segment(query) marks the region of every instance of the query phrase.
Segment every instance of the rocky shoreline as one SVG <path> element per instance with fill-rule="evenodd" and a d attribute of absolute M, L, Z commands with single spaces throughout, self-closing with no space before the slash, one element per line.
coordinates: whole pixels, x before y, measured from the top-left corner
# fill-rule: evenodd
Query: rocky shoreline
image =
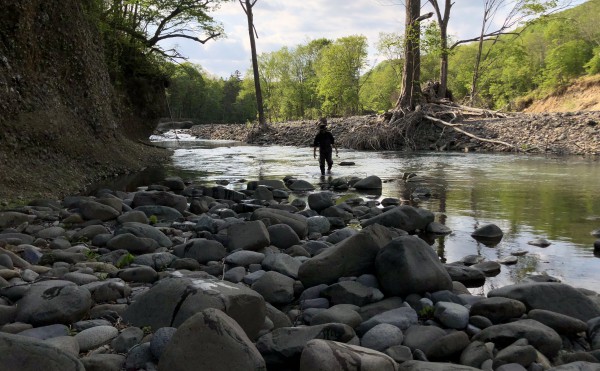
<path fill-rule="evenodd" d="M 309 182 L 289 177 L 283 180 L 251 181 L 243 191 L 184 183 L 180 178 L 171 178 L 133 193 L 103 190 L 92 196 L 69 196 L 60 201 L 41 200 L 0 212 L 0 364 L 4 370 L 104 370 L 446 370 L 600 370 L 600 293 L 573 287 L 548 276 L 532 276 L 517 284 L 491 290 L 486 296 L 471 295 L 467 287 L 479 287 L 511 262 L 483 261 L 477 256 L 468 256 L 459 261 L 443 265 L 425 238 L 452 232 L 434 220 L 434 213 L 388 197 L 379 202 L 358 198 L 336 203 L 336 190 L 351 188 L 362 190 L 381 189 L 381 178 L 370 176 L 363 179 L 334 179 L 325 190 L 316 191 Z M 496 225 L 486 225 L 473 232 L 473 238 L 483 241 L 498 241 L 504 235 Z M 308 193 L 307 203 L 299 199 L 287 202 L 292 191 Z"/>
<path fill-rule="evenodd" d="M 479 137 L 509 143 L 513 148 L 500 144 L 479 141 L 440 124 L 422 121 L 410 134 L 384 123 L 382 116 L 370 115 L 328 119 L 330 129 L 341 147 L 365 150 L 416 150 L 461 151 L 518 152 L 560 155 L 600 155 L 600 111 L 588 112 L 549 113 L 537 114 L 514 113 L 505 118 L 472 117 L 454 122 L 462 129 Z M 224 124 L 216 125 L 198 125 L 191 128 L 190 133 L 197 137 L 207 139 L 235 140 L 262 145 L 274 145 L 311 146 L 316 130 L 314 122 L 308 121 L 295 121 L 271 124 L 266 131 L 258 132 L 255 127 L 247 125 Z"/>

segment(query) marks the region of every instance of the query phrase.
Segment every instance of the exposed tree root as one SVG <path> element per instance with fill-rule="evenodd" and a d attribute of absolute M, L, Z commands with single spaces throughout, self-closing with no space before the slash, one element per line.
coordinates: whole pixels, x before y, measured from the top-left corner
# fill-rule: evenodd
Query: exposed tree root
<path fill-rule="evenodd" d="M 401 128 L 406 144 L 410 144 L 412 134 L 414 134 L 416 127 L 424 121 L 429 121 L 444 128 L 450 128 L 455 131 L 469 137 L 481 142 L 491 143 L 501 145 L 509 148 L 515 151 L 519 151 L 518 147 L 512 144 L 502 141 L 480 137 L 461 128 L 462 124 L 454 122 L 463 120 L 468 117 L 497 118 L 506 118 L 508 114 L 465 106 L 443 100 L 438 102 L 428 103 L 417 107 L 415 111 L 407 112 L 400 110 L 396 110 L 391 116 L 388 125 L 394 127 Z"/>

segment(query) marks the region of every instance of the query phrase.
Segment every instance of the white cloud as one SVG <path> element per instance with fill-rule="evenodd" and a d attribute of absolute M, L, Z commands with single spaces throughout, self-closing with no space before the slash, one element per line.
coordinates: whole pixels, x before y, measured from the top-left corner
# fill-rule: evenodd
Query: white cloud
<path fill-rule="evenodd" d="M 274 51 L 286 46 L 293 47 L 311 40 L 323 37 L 334 40 L 341 37 L 352 35 L 365 35 L 369 43 L 370 65 L 376 61 L 375 45 L 380 32 L 403 32 L 404 24 L 404 7 L 399 0 L 258 0 L 253 10 L 255 24 L 259 37 L 256 42 L 258 53 Z M 180 52 L 194 62 L 202 65 L 204 69 L 218 76 L 227 77 L 236 70 L 244 72 L 251 67 L 248 29 L 246 17 L 238 1 L 222 4 L 220 9 L 212 14 L 216 20 L 223 23 L 228 38 L 208 42 L 203 45 L 191 42 L 178 41 Z M 481 26 L 482 6 L 479 1 L 461 1 L 453 6 L 449 28 L 450 34 L 457 38 L 471 38 L 477 36 Z M 431 11 L 428 7 L 424 7 L 423 12 Z"/>

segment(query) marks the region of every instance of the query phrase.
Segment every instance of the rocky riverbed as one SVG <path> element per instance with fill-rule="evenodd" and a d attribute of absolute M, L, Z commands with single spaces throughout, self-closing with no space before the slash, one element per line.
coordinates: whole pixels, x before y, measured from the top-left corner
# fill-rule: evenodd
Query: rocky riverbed
<path fill-rule="evenodd" d="M 600 370 L 600 294 L 576 288 L 548 276 L 530 276 L 520 283 L 492 290 L 485 297 L 472 295 L 467 287 L 478 287 L 512 261 L 485 261 L 470 255 L 460 261 L 443 265 L 423 237 L 449 233 L 448 228 L 434 221 L 433 213 L 389 197 L 379 202 L 358 198 L 335 204 L 336 189 L 353 188 L 364 190 L 381 188 L 381 180 L 374 175 L 363 179 L 336 179 L 316 193 L 310 183 L 297 178 L 249 182 L 245 191 L 235 191 L 222 187 L 187 184 L 175 177 L 134 193 L 103 190 L 92 196 L 69 196 L 60 201 L 42 200 L 0 212 L 0 363 L 7 370 L 296 370 Z M 473 239 L 496 242 L 504 234 L 496 225 L 485 225 L 473 233 Z M 310 192 L 307 203 L 299 199 L 287 202 L 291 192 Z"/>
<path fill-rule="evenodd" d="M 423 121 L 413 127 L 409 133 L 385 123 L 383 117 L 374 115 L 339 118 L 329 118 L 330 129 L 341 147 L 365 150 L 398 150 L 487 151 L 541 153 L 565 155 L 600 155 L 600 112 L 581 112 L 531 114 L 515 113 L 503 118 L 467 117 L 454 122 L 461 129 L 481 138 L 504 142 L 510 146 L 475 139 L 438 123 Z M 296 121 L 271 124 L 267 131 L 257 132 L 255 127 L 247 125 L 196 125 L 189 131 L 195 136 L 206 139 L 218 139 L 237 140 L 255 144 L 273 144 L 303 146 L 311 146 L 316 130 L 315 123 L 310 121 Z"/>

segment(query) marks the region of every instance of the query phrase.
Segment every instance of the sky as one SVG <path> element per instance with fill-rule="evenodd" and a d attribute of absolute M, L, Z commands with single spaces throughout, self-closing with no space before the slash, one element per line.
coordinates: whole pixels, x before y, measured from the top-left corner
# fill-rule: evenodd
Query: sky
<path fill-rule="evenodd" d="M 258 0 L 253 9 L 255 26 L 259 36 L 256 41 L 258 54 L 278 50 L 285 46 L 294 47 L 322 37 L 334 40 L 341 37 L 353 35 L 362 35 L 367 37 L 369 45 L 368 67 L 372 67 L 385 58 L 378 55 L 375 46 L 381 32 L 392 32 L 403 33 L 404 25 L 404 6 L 402 1 L 394 0 Z M 192 63 L 200 64 L 205 70 L 213 75 L 226 78 L 238 69 L 244 75 L 251 67 L 249 36 L 246 16 L 237 0 L 222 5 L 220 9 L 210 14 L 225 27 L 226 38 L 211 40 L 204 44 L 182 39 L 163 46 L 174 47 Z M 472 38 L 477 36 L 481 27 L 483 0 L 458 0 L 453 7 L 448 28 L 449 34 L 458 39 Z M 501 13 L 497 18 L 496 23 L 502 23 L 503 17 Z M 426 13 L 433 10 L 425 6 L 422 13 Z"/>

